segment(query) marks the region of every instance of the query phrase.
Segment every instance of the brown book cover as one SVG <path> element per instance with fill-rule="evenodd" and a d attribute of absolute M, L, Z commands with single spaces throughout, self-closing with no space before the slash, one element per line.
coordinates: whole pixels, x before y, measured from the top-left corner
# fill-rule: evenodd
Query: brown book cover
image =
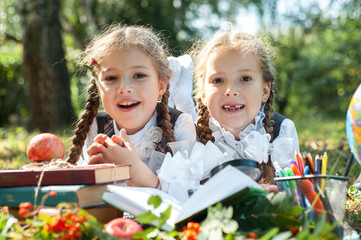
<path fill-rule="evenodd" d="M 74 203 L 83 208 L 95 207 L 96 206 L 105 205 L 104 201 L 101 200 L 101 196 L 107 190 L 107 186 L 114 185 L 123 186 L 127 186 L 127 181 L 121 181 L 114 183 L 109 184 L 87 185 L 58 185 L 40 186 L 39 188 L 36 186 L 3 187 L 0 188 L 0 206 L 18 207 L 20 203 L 25 202 L 29 202 L 35 205 L 40 205 L 44 196 L 50 192 L 56 192 L 56 196 L 47 197 L 44 202 L 44 206 L 55 206 L 62 202 Z"/>
<path fill-rule="evenodd" d="M 130 176 L 129 169 L 131 165 L 121 165 L 101 164 L 96 165 L 78 166 L 71 168 L 56 168 L 41 170 L 0 170 L 0 187 L 30 186 L 37 186 L 41 178 L 40 186 L 54 185 L 74 185 L 81 184 L 85 185 L 100 184 L 116 182 L 125 180 L 129 180 Z"/>

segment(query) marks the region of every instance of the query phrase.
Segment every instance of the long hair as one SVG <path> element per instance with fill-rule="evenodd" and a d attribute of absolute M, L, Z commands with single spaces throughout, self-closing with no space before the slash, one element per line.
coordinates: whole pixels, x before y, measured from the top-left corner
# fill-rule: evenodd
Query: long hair
<path fill-rule="evenodd" d="M 72 141 L 73 145 L 70 150 L 67 160 L 68 162 L 75 163 L 79 160 L 86 137 L 92 123 L 97 114 L 100 102 L 96 84 L 100 66 L 102 62 L 111 52 L 122 49 L 136 48 L 144 52 L 151 60 L 153 65 L 157 71 L 159 79 L 167 82 L 167 90 L 163 95 L 157 111 L 158 116 L 157 121 L 158 126 L 163 130 L 163 134 L 167 142 L 175 141 L 174 133 L 168 112 L 169 83 L 172 73 L 167 59 L 168 53 L 166 46 L 160 39 L 160 35 L 156 34 L 152 29 L 142 26 L 129 26 L 115 25 L 109 27 L 102 33 L 95 37 L 86 47 L 82 55 L 81 65 L 89 66 L 92 77 L 88 89 L 88 96 L 85 108 L 79 119 Z"/>
<path fill-rule="evenodd" d="M 206 106 L 201 100 L 201 94 L 204 88 L 206 65 L 210 54 L 215 51 L 227 49 L 239 51 L 244 54 L 252 54 L 256 57 L 262 73 L 263 81 L 271 83 L 271 88 L 270 95 L 265 105 L 265 112 L 264 127 L 267 133 L 271 134 L 271 141 L 273 141 L 273 103 L 276 73 L 273 61 L 274 52 L 270 45 L 265 45 L 260 38 L 249 34 L 236 31 L 231 31 L 224 33 L 218 33 L 215 35 L 207 42 L 199 41 L 195 43 L 190 53 L 194 60 L 195 64 L 194 68 L 195 88 L 194 94 L 196 98 L 197 106 L 198 118 L 196 122 L 197 133 L 201 142 L 214 141 L 209 126 L 209 122 L 210 114 Z M 266 182 L 272 182 L 274 175 L 274 169 L 270 160 L 268 163 L 263 165 L 263 174 Z"/>

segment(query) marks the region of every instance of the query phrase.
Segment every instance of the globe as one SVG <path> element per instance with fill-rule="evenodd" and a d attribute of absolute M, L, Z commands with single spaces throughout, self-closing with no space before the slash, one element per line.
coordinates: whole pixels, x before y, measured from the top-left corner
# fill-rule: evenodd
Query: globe
<path fill-rule="evenodd" d="M 350 102 L 346 116 L 346 132 L 349 146 L 354 157 L 360 166 L 361 164 L 361 84 L 360 84 L 353 95 L 353 96 Z"/>

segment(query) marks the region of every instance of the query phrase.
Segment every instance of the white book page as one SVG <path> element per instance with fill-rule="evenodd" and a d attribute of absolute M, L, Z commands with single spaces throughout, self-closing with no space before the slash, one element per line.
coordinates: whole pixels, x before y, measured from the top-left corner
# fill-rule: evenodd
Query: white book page
<path fill-rule="evenodd" d="M 113 206 L 128 212 L 136 216 L 137 216 L 143 212 L 144 211 L 139 210 L 139 208 L 135 207 L 132 205 L 120 199 L 119 196 L 113 193 L 109 192 L 104 192 L 103 196 L 102 197 L 103 201 L 107 202 L 108 203 Z"/>
<path fill-rule="evenodd" d="M 160 213 L 165 211 L 172 204 L 172 208 L 170 217 L 167 221 L 167 224 L 173 227 L 176 219 L 178 215 L 182 208 L 182 203 L 166 193 L 154 188 L 136 187 L 120 186 L 108 185 L 108 190 L 114 194 L 115 194 L 118 200 L 127 204 L 118 204 L 124 207 L 131 206 L 133 210 L 127 209 L 123 209 L 137 215 L 143 212 L 150 210 L 156 215 L 160 217 Z M 148 198 L 153 195 L 157 195 L 162 198 L 162 203 L 158 208 L 154 209 L 152 205 L 148 205 Z M 141 210 L 136 212 L 134 209 Z"/>
<path fill-rule="evenodd" d="M 239 170 L 232 166 L 228 166 L 211 178 L 203 185 L 184 203 L 183 208 L 176 220 L 176 223 L 218 202 L 247 187 L 252 187 L 262 189 L 262 187 L 252 179 L 245 174 Z"/>

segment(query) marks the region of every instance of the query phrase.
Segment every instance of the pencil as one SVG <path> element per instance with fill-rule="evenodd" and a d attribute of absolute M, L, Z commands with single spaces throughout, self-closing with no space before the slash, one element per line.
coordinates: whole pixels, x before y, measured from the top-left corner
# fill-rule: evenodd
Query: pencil
<path fill-rule="evenodd" d="M 325 174 L 326 176 L 327 172 L 327 163 L 328 159 L 327 156 L 327 152 L 325 152 L 322 158 L 322 161 L 321 174 Z M 325 179 L 323 177 L 320 182 L 321 190 L 323 191 L 325 183 Z"/>

